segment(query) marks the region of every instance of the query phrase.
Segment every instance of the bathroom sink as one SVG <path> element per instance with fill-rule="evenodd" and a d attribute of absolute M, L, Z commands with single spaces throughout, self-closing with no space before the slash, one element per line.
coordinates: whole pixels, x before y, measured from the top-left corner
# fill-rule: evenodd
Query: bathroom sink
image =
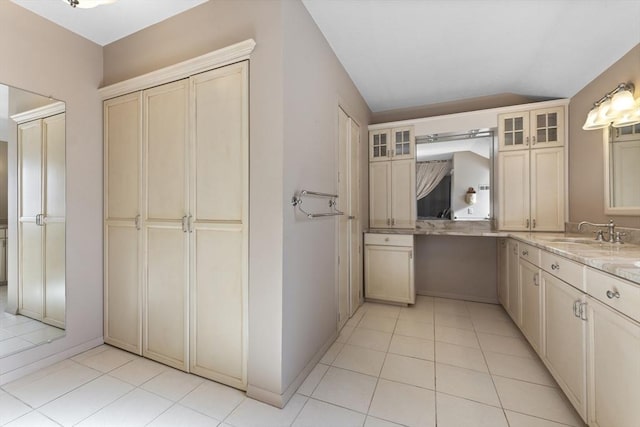
<path fill-rule="evenodd" d="M 564 237 L 560 238 L 556 238 L 549 240 L 550 242 L 557 243 L 563 243 L 584 244 L 596 243 L 599 242 L 594 239 L 595 238 L 578 237 Z"/>

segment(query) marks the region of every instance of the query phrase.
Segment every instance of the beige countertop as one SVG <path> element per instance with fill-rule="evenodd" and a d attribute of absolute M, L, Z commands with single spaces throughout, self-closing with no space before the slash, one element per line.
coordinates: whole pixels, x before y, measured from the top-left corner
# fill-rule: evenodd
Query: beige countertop
<path fill-rule="evenodd" d="M 414 230 L 384 229 L 375 229 L 367 230 L 368 233 L 395 234 L 430 235 L 481 237 L 510 237 L 594 268 L 628 280 L 640 285 L 640 245 L 628 243 L 620 244 L 614 244 L 606 242 L 598 242 L 586 234 L 544 233 L 540 232 L 536 233 L 514 232 L 476 229 L 456 230 L 419 228 Z"/>

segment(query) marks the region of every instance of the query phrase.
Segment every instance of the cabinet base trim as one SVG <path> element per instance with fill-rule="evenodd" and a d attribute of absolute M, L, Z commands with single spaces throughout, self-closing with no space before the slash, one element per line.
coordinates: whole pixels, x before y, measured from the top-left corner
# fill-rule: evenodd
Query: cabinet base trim
<path fill-rule="evenodd" d="M 444 298 L 453 299 L 457 299 L 467 301 L 484 303 L 495 304 L 500 304 L 497 298 L 486 298 L 470 295 L 457 294 L 442 292 L 418 291 L 416 295 Z"/>

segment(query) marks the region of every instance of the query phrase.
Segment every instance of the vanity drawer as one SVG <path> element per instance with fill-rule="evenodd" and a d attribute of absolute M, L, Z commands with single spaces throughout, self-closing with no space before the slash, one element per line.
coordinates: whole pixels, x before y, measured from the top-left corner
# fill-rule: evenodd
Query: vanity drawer
<path fill-rule="evenodd" d="M 377 245 L 400 246 L 406 246 L 413 247 L 413 235 L 392 234 L 372 233 L 365 233 L 365 237 L 364 241 L 365 245 Z"/>
<path fill-rule="evenodd" d="M 528 261 L 536 266 L 540 266 L 540 249 L 530 245 L 524 243 L 520 243 L 519 248 L 519 254 L 520 258 Z"/>
<path fill-rule="evenodd" d="M 631 283 L 615 277 L 609 274 L 598 271 L 591 268 L 586 268 L 586 285 L 588 294 L 605 304 L 632 318 L 637 321 L 640 321 L 640 286 Z"/>
<path fill-rule="evenodd" d="M 575 287 L 586 292 L 586 288 L 584 284 L 584 267 L 583 265 L 560 256 L 546 251 L 541 251 L 541 260 L 540 267 L 546 271 Z"/>

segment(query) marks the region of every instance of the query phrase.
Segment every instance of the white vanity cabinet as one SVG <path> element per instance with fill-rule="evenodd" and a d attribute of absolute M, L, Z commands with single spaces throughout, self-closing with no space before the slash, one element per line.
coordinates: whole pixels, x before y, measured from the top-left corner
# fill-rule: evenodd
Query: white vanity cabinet
<path fill-rule="evenodd" d="M 365 298 L 374 300 L 408 304 L 415 304 L 414 259 L 413 253 L 414 249 L 413 235 L 365 233 L 365 250 L 364 259 L 365 273 L 364 277 L 365 283 Z"/>
<path fill-rule="evenodd" d="M 640 347 L 640 286 L 614 277 L 587 267 L 586 282 L 589 295 L 586 305 L 588 309 L 586 313 L 589 333 L 588 373 L 589 385 L 588 391 L 589 425 L 601 427 L 636 426 L 640 417 L 640 363 L 639 359 Z"/>
<path fill-rule="evenodd" d="M 509 302 L 508 295 L 509 297 L 508 257 L 509 256 L 508 243 L 509 240 L 505 238 L 500 238 L 497 243 L 498 245 L 498 290 L 497 288 L 498 299 L 504 308 L 508 310 Z"/>
<path fill-rule="evenodd" d="M 522 331 L 536 351 L 540 352 L 541 347 L 542 317 L 541 319 L 542 307 L 542 295 L 540 283 L 540 270 L 534 256 L 529 257 L 533 251 L 538 252 L 538 250 L 525 244 L 521 244 L 519 249 L 520 253 L 519 266 L 519 285 L 521 297 L 521 327 Z M 536 262 L 535 264 L 529 261 Z"/>
<path fill-rule="evenodd" d="M 370 228 L 392 228 L 411 229 L 415 227 L 416 215 L 416 189 L 415 142 L 413 126 L 398 128 L 373 130 L 369 134 L 369 199 L 370 205 L 369 222 Z"/>
<path fill-rule="evenodd" d="M 566 132 L 564 121 L 565 105 L 542 109 L 502 114 L 498 116 L 499 129 L 498 180 L 498 228 L 502 230 L 519 231 L 563 231 L 565 218 L 565 150 L 564 143 Z"/>
<path fill-rule="evenodd" d="M 505 307 L 514 322 L 520 327 L 521 325 L 521 299 L 519 279 L 519 257 L 518 253 L 519 243 L 513 239 L 509 239 L 507 245 L 508 255 L 507 260 L 508 264 L 507 268 L 508 282 L 508 305 Z"/>

